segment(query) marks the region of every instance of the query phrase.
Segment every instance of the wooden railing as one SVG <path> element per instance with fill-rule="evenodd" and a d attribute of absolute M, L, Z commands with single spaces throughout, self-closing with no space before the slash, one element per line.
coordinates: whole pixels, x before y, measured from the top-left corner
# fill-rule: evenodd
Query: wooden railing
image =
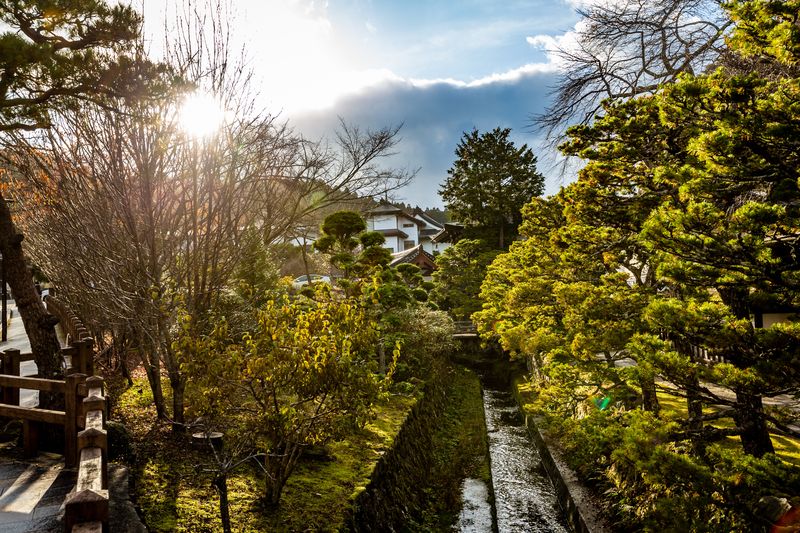
<path fill-rule="evenodd" d="M 683 355 L 690 357 L 695 362 L 707 365 L 713 365 L 719 363 L 723 363 L 730 362 L 724 356 L 712 354 L 707 348 L 697 345 L 682 339 L 670 339 L 666 333 L 660 332 L 660 338 L 671 343 L 676 350 Z"/>
<path fill-rule="evenodd" d="M 23 444 L 26 455 L 35 456 L 38 451 L 38 440 L 41 424 L 61 425 L 64 429 L 64 451 L 65 465 L 70 468 L 78 466 L 78 476 L 75 490 L 68 495 L 65 502 L 65 532 L 70 533 L 100 533 L 108 530 L 109 499 L 107 465 L 107 435 L 105 427 L 105 398 L 103 390 L 103 378 L 94 376 L 93 341 L 84 325 L 67 307 L 51 297 L 46 297 L 48 311 L 59 318 L 71 345 L 61 349 L 64 362 L 65 380 L 45 379 L 33 376 L 20 376 L 21 363 L 34 360 L 33 354 L 23 354 L 18 350 L 7 350 L 0 355 L 0 415 L 23 420 Z M 64 411 L 19 406 L 21 389 L 32 390 L 52 394 L 64 394 Z"/>
<path fill-rule="evenodd" d="M 59 324 L 62 328 L 67 339 L 67 345 L 73 340 L 81 340 L 90 336 L 89 332 L 80 319 L 66 304 L 55 297 L 48 295 L 43 298 L 49 313 L 59 318 Z"/>
<path fill-rule="evenodd" d="M 85 379 L 87 396 L 82 399 L 83 423 L 84 428 L 77 436 L 77 446 L 79 457 L 78 477 L 75 490 L 67 496 L 65 504 L 65 532 L 70 533 L 101 533 L 108 530 L 109 510 L 109 500 L 107 462 L 108 443 L 105 425 L 105 401 L 102 378 L 94 376 Z"/>
<path fill-rule="evenodd" d="M 455 336 L 473 336 L 477 335 L 477 329 L 474 323 L 470 320 L 460 320 L 458 321 L 454 321 L 455 331 Z"/>

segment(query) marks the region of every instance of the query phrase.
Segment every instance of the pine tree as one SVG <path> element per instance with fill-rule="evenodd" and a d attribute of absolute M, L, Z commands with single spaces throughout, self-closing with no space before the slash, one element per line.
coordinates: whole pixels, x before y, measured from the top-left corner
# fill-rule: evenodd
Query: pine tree
<path fill-rule="evenodd" d="M 464 134 L 455 152 L 457 159 L 448 173 L 448 177 L 439 191 L 453 219 L 465 225 L 468 230 L 468 237 L 482 238 L 489 242 L 496 242 L 498 249 L 503 249 L 517 236 L 517 229 L 521 221 L 521 208 L 533 198 L 542 194 L 544 187 L 544 177 L 536 171 L 536 158 L 527 145 L 517 148 L 509 139 L 510 129 L 497 128 L 481 135 L 477 129 Z"/>

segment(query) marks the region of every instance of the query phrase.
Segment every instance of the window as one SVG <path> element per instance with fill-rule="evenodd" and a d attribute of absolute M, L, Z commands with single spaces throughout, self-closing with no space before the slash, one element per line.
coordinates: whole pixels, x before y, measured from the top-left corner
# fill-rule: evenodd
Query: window
<path fill-rule="evenodd" d="M 404 250 L 407 250 L 412 248 L 416 245 L 414 240 L 405 240 L 404 243 Z"/>
<path fill-rule="evenodd" d="M 392 247 L 386 247 L 389 251 L 390 253 L 394 253 L 394 248 Z"/>
<path fill-rule="evenodd" d="M 409 228 L 414 227 L 414 224 L 412 223 L 403 223 L 403 228 Z"/>

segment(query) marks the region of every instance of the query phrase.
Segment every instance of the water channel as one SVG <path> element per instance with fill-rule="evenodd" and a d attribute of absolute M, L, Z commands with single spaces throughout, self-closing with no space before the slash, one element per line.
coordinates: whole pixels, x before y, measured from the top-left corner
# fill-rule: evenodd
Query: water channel
<path fill-rule="evenodd" d="M 495 498 L 496 529 L 493 528 L 493 520 L 488 488 L 481 480 L 467 479 L 462 486 L 462 498 L 464 503 L 456 529 L 468 533 L 497 532 L 567 532 L 554 489 L 542 466 L 538 452 L 530 439 L 515 400 L 510 393 L 490 388 L 484 388 L 483 399 L 488 436 L 493 489 Z"/>

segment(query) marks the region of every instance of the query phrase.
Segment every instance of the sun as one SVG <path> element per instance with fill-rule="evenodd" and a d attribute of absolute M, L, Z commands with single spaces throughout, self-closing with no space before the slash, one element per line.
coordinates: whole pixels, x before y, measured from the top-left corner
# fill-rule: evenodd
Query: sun
<path fill-rule="evenodd" d="M 188 135 L 199 138 L 209 137 L 218 132 L 228 118 L 224 107 L 220 101 L 211 94 L 200 91 L 196 91 L 187 95 L 182 101 L 178 110 L 178 122 L 181 129 Z"/>

